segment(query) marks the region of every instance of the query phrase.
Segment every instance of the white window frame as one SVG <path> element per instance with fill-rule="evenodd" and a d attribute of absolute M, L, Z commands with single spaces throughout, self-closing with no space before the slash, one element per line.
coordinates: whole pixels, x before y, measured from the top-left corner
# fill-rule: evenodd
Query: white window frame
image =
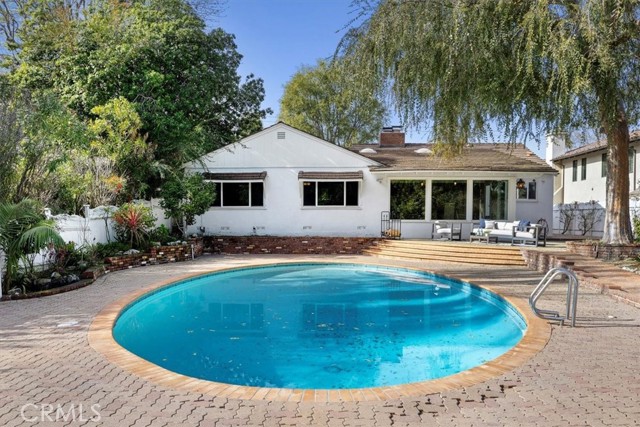
<path fill-rule="evenodd" d="M 538 183 L 536 179 L 523 179 L 525 182 L 526 197 L 520 197 L 520 189 L 516 189 L 516 200 L 520 202 L 538 202 L 539 187 Z M 529 196 L 530 184 L 532 183 L 535 182 L 536 189 L 535 192 L 535 198 L 530 198 Z"/>

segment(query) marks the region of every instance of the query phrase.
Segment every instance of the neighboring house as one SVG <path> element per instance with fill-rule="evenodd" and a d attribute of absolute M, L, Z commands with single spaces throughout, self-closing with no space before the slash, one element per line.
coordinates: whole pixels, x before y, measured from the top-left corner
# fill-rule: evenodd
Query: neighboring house
<path fill-rule="evenodd" d="M 602 234 L 606 204 L 607 150 L 607 139 L 588 144 L 567 151 L 561 138 L 551 137 L 547 138 L 547 151 L 546 156 L 547 162 L 559 171 L 554 187 L 554 232 L 559 233 L 586 235 L 597 237 Z M 632 216 L 640 209 L 639 198 L 638 153 L 640 146 L 640 131 L 631 132 L 629 148 L 629 187 Z M 584 223 L 595 219 L 592 230 L 584 231 Z M 573 223 L 568 225 L 567 217 L 574 215 Z M 576 210 L 572 213 L 571 204 Z"/>
<path fill-rule="evenodd" d="M 217 235 L 330 236 L 380 236 L 381 212 L 390 210 L 393 217 L 402 217 L 402 238 L 430 238 L 434 220 L 455 221 L 463 225 L 463 238 L 469 235 L 473 222 L 481 218 L 510 220 L 525 219 L 533 222 L 544 219 L 550 223 L 552 216 L 553 177 L 557 172 L 524 146 L 509 147 L 504 144 L 477 144 L 466 147 L 461 155 L 449 160 L 434 156 L 428 144 L 404 144 L 404 133 L 398 128 L 387 128 L 381 134 L 380 143 L 352 147 L 348 150 L 315 137 L 280 122 L 240 141 L 215 151 L 185 166 L 192 173 L 201 173 L 216 185 L 217 197 L 211 209 L 199 218 L 189 231 Z"/>
<path fill-rule="evenodd" d="M 593 201 L 597 201 L 602 207 L 606 207 L 606 182 L 607 170 L 606 166 L 607 154 L 607 140 L 602 140 L 567 151 L 562 144 L 554 144 L 553 138 L 549 138 L 547 142 L 547 158 L 559 171 L 557 178 L 556 193 L 553 202 L 557 204 L 578 202 L 583 203 Z M 629 172 L 630 192 L 638 189 L 638 161 L 636 153 L 640 150 L 640 132 L 633 132 L 630 137 L 629 154 Z"/>

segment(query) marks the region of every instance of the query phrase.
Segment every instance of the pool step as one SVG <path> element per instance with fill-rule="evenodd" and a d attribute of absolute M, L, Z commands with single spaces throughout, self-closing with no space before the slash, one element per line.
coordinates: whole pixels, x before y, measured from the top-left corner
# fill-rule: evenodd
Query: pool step
<path fill-rule="evenodd" d="M 525 266 L 525 262 L 520 249 L 516 247 L 482 243 L 422 241 L 416 240 L 385 240 L 362 252 L 369 255 L 392 259 L 444 261 L 474 264 Z"/>

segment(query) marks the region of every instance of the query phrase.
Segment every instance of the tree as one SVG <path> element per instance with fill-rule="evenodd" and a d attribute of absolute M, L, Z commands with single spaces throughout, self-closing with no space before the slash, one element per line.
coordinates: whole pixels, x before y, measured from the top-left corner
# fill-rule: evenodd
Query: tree
<path fill-rule="evenodd" d="M 2 293 L 7 293 L 18 272 L 20 259 L 30 254 L 36 253 L 50 244 L 60 245 L 65 243 L 58 233 L 52 221 L 46 219 L 34 201 L 26 199 L 18 203 L 0 203 L 0 261 L 4 258 L 6 266 L 6 279 L 2 284 Z M 2 262 L 0 262 L 0 282 L 2 282 Z"/>
<path fill-rule="evenodd" d="M 526 2 L 483 0 L 473 2 L 461 0 L 426 1 L 384 0 L 373 2 L 360 0 L 363 21 L 351 28 L 341 43 L 340 51 L 360 74 L 393 99 L 401 117 L 409 127 L 421 127 L 431 123 L 440 151 L 456 154 L 468 140 L 487 138 L 493 125 L 514 141 L 520 136 L 545 132 L 570 131 L 585 127 L 598 128 L 608 141 L 607 209 L 603 243 L 621 244 L 630 242 L 628 153 L 629 125 L 638 122 L 640 93 L 637 89 L 640 79 L 640 3 L 636 0 L 539 0 Z"/>
<path fill-rule="evenodd" d="M 149 194 L 158 187 L 160 177 L 154 175 L 150 163 L 155 161 L 177 168 L 185 162 L 261 129 L 261 120 L 269 111 L 259 108 L 264 96 L 263 81 L 248 75 L 244 80 L 236 73 L 242 57 L 237 51 L 233 36 L 218 28 L 206 34 L 204 23 L 188 3 L 182 0 L 120 1 L 93 1 L 84 11 L 82 19 L 75 18 L 64 6 L 52 7 L 57 2 L 35 1 L 40 6 L 27 17 L 19 32 L 21 43 L 11 77 L 21 87 L 37 90 L 51 87 L 72 110 L 85 120 L 94 117 L 93 108 L 106 105 L 114 99 L 123 98 L 134 106 L 141 119 L 140 135 L 147 135 L 147 144 L 153 149 L 154 157 L 147 162 L 138 162 L 136 170 L 143 170 Z"/>
<path fill-rule="evenodd" d="M 204 214 L 212 204 L 215 196 L 215 189 L 213 184 L 209 182 L 205 182 L 201 174 L 196 174 L 185 176 L 181 174 L 172 176 L 164 182 L 160 192 L 161 202 L 161 206 L 181 231 L 183 235 L 186 233 L 186 226 L 194 224 L 196 216 Z"/>
<path fill-rule="evenodd" d="M 385 109 L 372 90 L 366 86 L 366 81 L 361 80 L 344 68 L 340 62 L 319 61 L 315 67 L 306 67 L 298 71 L 286 85 L 283 97 L 280 102 L 280 119 L 290 125 L 325 140 L 343 146 L 349 146 L 356 143 L 365 143 L 376 138 L 383 124 L 385 116 Z"/>
<path fill-rule="evenodd" d="M 97 180 L 89 178 L 90 174 L 115 172 L 126 186 L 119 196 L 128 199 L 152 196 L 164 178 L 187 162 L 224 145 L 262 129 L 262 120 L 269 111 L 259 107 L 265 95 L 262 81 L 250 75 L 243 79 L 237 72 L 242 57 L 237 51 L 233 36 L 220 29 L 205 33 L 205 25 L 191 5 L 206 13 L 214 13 L 220 2 L 169 0 L 130 1 L 118 0 L 31 0 L 8 2 L 17 6 L 10 10 L 19 17 L 15 31 L 0 22 L 0 30 L 12 34 L 11 55 L 6 57 L 10 80 L 18 90 L 36 94 L 50 92 L 89 129 L 90 133 L 105 121 L 107 126 L 119 123 L 135 130 L 135 134 L 121 134 L 119 129 L 97 131 L 99 144 L 121 141 L 137 142 L 135 155 L 116 156 L 120 160 L 94 153 L 96 144 L 88 151 L 73 153 L 73 159 L 100 157 L 100 165 L 78 163 L 65 166 L 86 176 L 86 182 L 72 181 L 58 195 L 65 205 L 78 203 L 82 187 Z M 138 149 L 137 141 L 143 141 L 145 149 Z M 104 163 L 106 158 L 111 158 L 111 164 Z M 0 0 L 0 19 L 2 15 L 2 4 Z"/>

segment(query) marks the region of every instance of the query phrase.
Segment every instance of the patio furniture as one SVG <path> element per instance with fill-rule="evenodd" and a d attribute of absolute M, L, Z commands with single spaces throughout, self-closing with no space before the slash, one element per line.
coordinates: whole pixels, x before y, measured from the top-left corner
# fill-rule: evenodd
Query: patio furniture
<path fill-rule="evenodd" d="M 508 221 L 496 221 L 487 219 L 482 229 L 479 222 L 474 224 L 471 235 L 477 235 L 481 232 L 489 232 L 489 236 L 497 242 L 502 241 L 509 242 L 513 245 L 524 245 L 529 244 L 535 246 L 541 245 L 546 247 L 546 233 L 542 224 L 530 224 L 524 220 Z"/>
<path fill-rule="evenodd" d="M 461 229 L 462 227 L 460 223 L 450 223 L 443 221 L 434 221 L 432 228 L 432 239 L 443 239 L 452 241 L 454 240 L 461 241 Z"/>
<path fill-rule="evenodd" d="M 484 242 L 488 244 L 491 243 L 497 243 L 498 241 L 497 237 L 495 236 L 491 236 L 490 230 L 480 230 L 478 233 L 474 234 L 470 234 L 469 239 L 470 242 L 478 241 L 480 242 Z"/>

